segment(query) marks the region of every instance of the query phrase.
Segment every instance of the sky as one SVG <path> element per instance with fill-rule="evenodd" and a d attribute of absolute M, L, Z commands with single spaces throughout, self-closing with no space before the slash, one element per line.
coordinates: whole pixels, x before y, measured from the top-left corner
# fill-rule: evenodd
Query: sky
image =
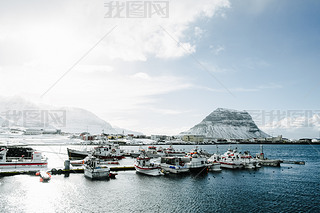
<path fill-rule="evenodd" d="M 148 135 L 155 134 L 174 135 L 189 129 L 202 120 L 218 107 L 249 111 L 260 128 L 272 135 L 282 134 L 278 125 L 268 125 L 276 120 L 269 114 L 272 112 L 280 112 L 279 121 L 294 113 L 297 117 L 306 116 L 311 119 L 314 114 L 320 113 L 319 86 L 320 44 L 320 2 L 316 0 L 284 0 L 280 1 L 272 0 L 203 0 L 193 1 L 189 0 L 153 1 L 112 1 L 105 0 L 91 1 L 44 1 L 36 0 L 24 1 L 0 1 L 0 92 L 1 96 L 21 96 L 31 101 L 53 105 L 80 107 L 91 111 L 114 126 L 141 132 Z M 319 129 L 310 127 L 311 132 L 306 135 L 300 132 L 301 136 L 317 137 Z M 291 126 L 284 122 L 283 129 Z"/>

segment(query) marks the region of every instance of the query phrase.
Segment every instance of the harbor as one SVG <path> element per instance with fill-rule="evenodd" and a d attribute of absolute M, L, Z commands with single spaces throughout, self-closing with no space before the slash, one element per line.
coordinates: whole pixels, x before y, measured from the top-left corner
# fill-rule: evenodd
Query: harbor
<path fill-rule="evenodd" d="M 185 151 L 185 149 L 175 150 L 172 145 L 166 147 L 158 146 L 140 146 L 133 150 L 129 150 L 124 147 L 110 143 L 106 143 L 98 146 L 92 146 L 90 150 L 80 151 L 85 148 L 75 146 L 75 149 L 71 149 L 66 145 L 62 145 L 66 149 L 68 154 L 66 159 L 66 153 L 61 152 L 61 143 L 59 154 L 52 151 L 42 151 L 48 154 L 64 155 L 60 160 L 65 159 L 63 163 L 64 166 L 56 164 L 58 167 L 47 167 L 48 162 L 48 158 L 39 151 L 34 151 L 30 146 L 22 147 L 9 146 L 8 148 L 1 148 L 1 154 L 2 164 L 0 164 L 0 176 L 8 176 L 22 174 L 29 174 L 34 175 L 36 172 L 46 170 L 52 175 L 61 174 L 84 173 L 86 161 L 90 160 L 89 156 L 94 155 L 98 159 L 97 163 L 103 167 L 109 168 L 112 171 L 121 171 L 136 170 L 143 173 L 147 170 L 152 169 L 151 164 L 155 169 L 158 168 L 163 172 L 172 173 L 178 173 L 180 169 L 185 168 L 185 170 L 181 170 L 187 172 L 194 170 L 198 172 L 203 171 L 221 171 L 221 169 L 258 169 L 264 166 L 280 167 L 280 164 L 294 164 L 305 165 L 305 161 L 300 161 L 273 159 L 266 158 L 261 144 L 259 148 L 259 152 L 255 156 L 251 155 L 249 151 L 242 152 L 238 150 L 238 145 L 234 145 L 234 149 L 229 146 L 224 154 L 219 154 L 219 149 L 217 145 L 215 148 L 216 153 L 210 153 L 203 149 L 196 146 L 187 146 L 191 151 Z M 7 152 L 11 155 L 19 155 L 16 150 L 28 150 L 29 153 L 33 151 L 32 157 L 32 161 L 19 157 L 10 157 L 6 158 Z M 147 165 L 144 169 L 143 167 L 147 162 Z M 139 163 L 137 167 L 135 162 Z"/>
<path fill-rule="evenodd" d="M 219 172 L 209 172 L 198 175 L 194 173 L 168 174 L 156 177 L 137 173 L 132 166 L 130 170 L 116 171 L 118 175 L 113 179 L 102 181 L 94 181 L 84 177 L 83 171 L 57 174 L 51 176 L 51 180 L 47 182 L 40 182 L 38 176 L 29 174 L 0 177 L 0 197 L 3 201 L 1 205 L 4 211 L 15 207 L 16 211 L 23 212 L 39 211 L 58 212 L 68 211 L 72 212 L 83 211 L 98 212 L 105 211 L 114 212 L 118 211 L 129 212 L 165 212 L 169 209 L 175 212 L 203 212 L 220 211 L 225 212 L 226 205 L 229 211 L 251 211 L 262 207 L 266 211 L 283 211 L 292 212 L 299 211 L 316 212 L 320 209 L 317 189 L 319 185 L 318 180 L 319 176 L 318 172 L 320 159 L 318 153 L 312 146 L 304 145 L 293 145 L 270 146 L 264 145 L 265 156 L 271 159 L 281 159 L 285 161 L 304 161 L 306 165 L 280 163 L 280 167 L 264 166 L 258 169 L 224 169 Z M 66 146 L 42 146 L 41 151 L 38 147 L 34 147 L 48 157 L 48 169 L 57 168 L 64 169 L 64 162 L 68 159 Z M 242 145 L 238 150 L 249 150 L 253 153 L 259 152 L 260 148 L 258 145 Z M 128 157 L 120 160 L 120 167 L 134 162 L 133 158 Z M 209 153 L 216 153 L 216 146 L 200 146 Z M 192 150 L 195 146 L 173 146 L 179 150 Z M 223 145 L 218 147 L 221 153 L 230 147 Z M 122 148 L 139 150 L 139 147 L 122 147 Z M 189 210 L 185 210 L 187 201 Z M 291 200 L 290 205 L 287 205 L 287 200 Z M 72 149 L 80 146 L 71 146 Z"/>

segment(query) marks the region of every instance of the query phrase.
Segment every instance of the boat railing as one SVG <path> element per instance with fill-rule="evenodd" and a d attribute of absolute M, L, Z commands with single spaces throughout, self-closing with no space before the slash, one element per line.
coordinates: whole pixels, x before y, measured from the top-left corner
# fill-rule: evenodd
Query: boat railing
<path fill-rule="evenodd" d="M 28 161 L 33 159 L 30 157 L 7 157 L 6 160 L 8 162 L 13 162 L 22 161 L 26 161 L 27 160 Z"/>

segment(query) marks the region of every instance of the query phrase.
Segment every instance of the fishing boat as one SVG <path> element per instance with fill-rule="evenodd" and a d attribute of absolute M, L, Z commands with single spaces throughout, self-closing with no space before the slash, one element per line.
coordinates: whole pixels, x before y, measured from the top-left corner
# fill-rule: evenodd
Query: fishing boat
<path fill-rule="evenodd" d="M 10 148 L 4 147 L 2 147 L 0 153 L 0 169 L 16 169 L 20 170 L 23 169 L 27 169 L 30 171 L 36 171 L 40 169 L 41 168 L 46 168 L 48 163 L 46 157 L 42 156 L 41 152 L 35 151 L 32 149 L 27 149 L 30 153 L 26 156 L 22 155 L 20 156 L 10 157 L 7 155 L 8 151 L 8 149 L 12 149 L 9 147 Z M 18 155 L 17 153 L 14 155 Z"/>
<path fill-rule="evenodd" d="M 241 157 L 237 151 L 238 150 L 233 150 L 229 148 L 224 154 L 220 156 L 220 158 L 218 162 L 220 163 L 222 168 L 235 169 L 243 168 L 243 163 L 241 161 Z"/>
<path fill-rule="evenodd" d="M 162 170 L 159 164 L 152 163 L 150 157 L 146 156 L 145 152 L 142 152 L 140 156 L 137 158 L 136 159 L 134 165 L 137 172 L 148 175 L 153 176 L 165 175 L 164 174 L 161 170 Z"/>
<path fill-rule="evenodd" d="M 100 160 L 97 158 L 93 156 L 91 156 L 86 162 L 84 165 L 84 176 L 91 179 L 105 179 L 110 178 L 110 168 L 106 166 L 103 166 L 99 164 Z"/>
<path fill-rule="evenodd" d="M 220 162 L 219 164 L 220 157 L 221 156 L 217 154 L 213 154 L 207 161 L 208 161 L 208 167 L 210 171 L 213 171 L 217 172 L 222 171 L 221 166 Z"/>
<path fill-rule="evenodd" d="M 157 149 L 157 153 L 158 157 L 162 157 L 167 155 L 166 154 L 163 148 L 161 146 Z"/>
<path fill-rule="evenodd" d="M 281 162 L 281 160 L 274 160 L 265 158 L 265 156 L 263 151 L 263 147 L 264 146 L 260 145 L 260 153 L 257 153 L 255 158 L 260 164 L 264 166 L 268 166 L 279 167 Z"/>
<path fill-rule="evenodd" d="M 136 158 L 140 156 L 141 152 L 145 152 L 148 157 L 152 158 L 156 158 L 166 156 L 167 154 L 163 148 L 161 147 L 160 146 L 158 150 L 157 147 L 153 146 L 148 146 L 147 150 L 145 151 L 146 150 L 141 147 L 138 151 L 134 151 L 130 153 L 130 156 L 134 158 Z"/>
<path fill-rule="evenodd" d="M 182 159 L 185 163 L 190 172 L 193 173 L 207 172 L 208 164 L 207 166 L 207 162 L 206 164 L 207 159 L 199 154 L 197 148 L 196 148 L 189 153 L 187 153 L 186 157 L 185 157 Z"/>
<path fill-rule="evenodd" d="M 244 151 L 244 153 L 242 154 L 240 154 L 241 160 L 244 167 L 244 168 L 248 169 L 252 169 L 259 168 L 261 167 L 259 162 L 257 161 L 259 160 L 254 159 L 251 155 L 249 151 Z"/>
<path fill-rule="evenodd" d="M 73 166 L 77 167 L 78 166 L 83 166 L 88 159 L 89 161 L 89 156 L 87 156 L 87 157 L 81 160 L 70 160 L 70 164 Z M 103 165 L 118 165 L 120 164 L 119 161 L 104 160 L 100 159 L 100 164 Z"/>
<path fill-rule="evenodd" d="M 133 150 L 130 152 L 130 156 L 133 158 L 136 158 L 140 156 L 141 152 L 144 152 L 145 151 L 144 148 L 140 147 L 139 148 L 138 150 Z"/>
<path fill-rule="evenodd" d="M 161 146 L 158 150 L 157 147 L 153 146 L 148 146 L 148 148 L 146 152 L 146 155 L 151 158 L 156 158 L 161 157 L 166 155 Z"/>
<path fill-rule="evenodd" d="M 95 147 L 91 150 L 78 150 L 67 148 L 68 155 L 70 160 L 80 159 L 84 159 L 86 157 L 90 154 L 100 159 L 102 159 L 115 160 L 115 159 L 119 160 L 124 158 L 123 153 L 121 153 L 119 146 L 120 145 L 114 144 L 110 144 L 106 145 L 102 145 L 97 147 Z"/>
<path fill-rule="evenodd" d="M 186 152 L 180 150 L 180 151 L 175 150 L 171 145 L 169 147 L 164 150 L 165 154 L 169 156 L 185 156 L 186 154 Z"/>
<path fill-rule="evenodd" d="M 180 173 L 189 172 L 189 168 L 185 165 L 185 163 L 182 159 L 181 157 L 161 157 L 161 164 L 160 164 L 162 169 L 167 172 L 174 173 Z"/>

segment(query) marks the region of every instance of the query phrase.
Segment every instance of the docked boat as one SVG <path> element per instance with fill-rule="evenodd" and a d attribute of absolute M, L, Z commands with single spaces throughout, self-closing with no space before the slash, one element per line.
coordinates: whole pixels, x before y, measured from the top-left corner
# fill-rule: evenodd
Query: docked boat
<path fill-rule="evenodd" d="M 241 157 L 237 151 L 237 150 L 228 149 L 223 155 L 221 155 L 218 162 L 221 164 L 221 168 L 236 169 L 243 168 L 243 165 L 241 161 Z"/>
<path fill-rule="evenodd" d="M 7 154 L 11 148 L 3 147 L 2 146 L 0 153 L 0 169 L 27 169 L 30 171 L 36 171 L 41 169 L 42 168 L 46 168 L 48 163 L 46 157 L 42 156 L 41 152 L 35 151 L 33 149 L 29 148 L 27 150 L 29 153 L 28 152 L 27 156 L 23 155 L 20 156 L 10 157 Z M 16 155 L 18 155 L 17 152 Z"/>
<path fill-rule="evenodd" d="M 208 166 L 206 162 L 207 162 L 207 159 L 199 154 L 198 151 L 198 149 L 197 148 L 188 153 L 186 157 L 182 159 L 185 163 L 190 172 L 199 173 L 203 172 L 207 172 Z"/>
<path fill-rule="evenodd" d="M 109 167 L 100 165 L 99 162 L 100 162 L 98 158 L 92 156 L 92 157 L 89 158 L 84 165 L 84 176 L 91 179 L 105 179 L 110 178 L 110 169 Z"/>
<path fill-rule="evenodd" d="M 165 154 L 169 156 L 181 156 L 181 157 L 186 155 L 186 152 L 182 151 L 178 151 L 176 150 L 170 145 L 169 147 L 164 150 Z"/>
<path fill-rule="evenodd" d="M 166 156 L 166 154 L 163 148 L 161 146 L 157 149 L 157 153 L 158 157 L 162 157 Z"/>
<path fill-rule="evenodd" d="M 222 156 L 221 154 L 221 159 L 218 161 L 221 165 L 222 168 L 236 169 L 240 168 L 249 169 L 254 169 L 259 168 L 261 167 L 258 161 L 251 156 L 249 151 L 245 151 L 244 153 L 238 152 L 237 148 L 236 147 L 233 151 L 230 147 Z"/>
<path fill-rule="evenodd" d="M 134 158 L 135 158 L 139 157 L 142 152 L 145 152 L 145 156 L 146 155 L 151 158 L 156 158 L 166 156 L 166 152 L 164 151 L 162 147 L 158 147 L 160 148 L 158 150 L 157 147 L 153 146 L 148 146 L 147 150 L 146 150 L 141 147 L 138 151 L 134 151 L 130 153 L 130 156 Z"/>
<path fill-rule="evenodd" d="M 208 165 L 209 171 L 212 171 L 217 172 L 222 171 L 221 166 L 220 162 L 219 164 L 220 156 L 221 155 L 215 154 L 211 156 L 207 161 L 208 161 Z"/>
<path fill-rule="evenodd" d="M 147 156 L 146 156 L 144 152 L 142 152 L 140 156 L 136 159 L 134 165 L 137 172 L 148 175 L 155 176 L 164 175 L 164 173 L 160 170 L 162 170 L 159 164 L 153 163 L 151 162 L 151 158 Z"/>
<path fill-rule="evenodd" d="M 83 166 L 85 163 L 89 158 L 89 156 L 87 156 L 87 157 L 81 160 L 70 160 L 70 164 L 73 166 L 77 167 L 78 166 Z M 118 165 L 120 164 L 119 161 L 104 160 L 100 159 L 100 164 L 103 165 Z"/>
<path fill-rule="evenodd" d="M 100 159 L 116 160 L 123 159 L 124 157 L 120 150 L 119 145 L 113 144 L 109 144 L 107 145 L 103 145 L 96 147 L 95 147 L 91 150 L 78 150 L 67 148 L 69 159 L 73 160 L 76 159 L 83 159 L 89 155 L 90 154 Z"/>
<path fill-rule="evenodd" d="M 180 173 L 189 172 L 189 169 L 181 157 L 161 157 L 161 164 L 160 164 L 162 169 L 167 172 L 174 173 Z"/>
<path fill-rule="evenodd" d="M 131 151 L 130 155 L 132 158 L 136 158 L 140 156 L 141 152 L 142 152 L 146 151 L 141 147 L 138 148 L 140 149 L 136 151 L 135 149 L 135 151 Z"/>
<path fill-rule="evenodd" d="M 131 152 L 130 155 L 132 158 L 136 158 L 140 156 L 140 151 L 134 151 L 136 152 Z"/>
<path fill-rule="evenodd" d="M 259 162 L 257 161 L 259 160 L 254 159 L 251 155 L 249 151 L 244 151 L 244 153 L 242 154 L 240 154 L 242 163 L 244 167 L 244 168 L 248 169 L 252 169 L 259 168 L 261 167 Z"/>
<path fill-rule="evenodd" d="M 265 156 L 263 151 L 263 147 L 261 144 L 260 149 L 260 153 L 256 154 L 255 160 L 256 159 L 261 165 L 266 166 L 268 166 L 279 167 L 281 162 L 281 160 L 274 160 L 265 158 Z"/>
<path fill-rule="evenodd" d="M 161 157 L 166 155 L 163 150 L 161 146 L 158 150 L 157 147 L 153 146 L 148 146 L 148 148 L 146 152 L 146 154 L 148 157 L 155 158 Z"/>

